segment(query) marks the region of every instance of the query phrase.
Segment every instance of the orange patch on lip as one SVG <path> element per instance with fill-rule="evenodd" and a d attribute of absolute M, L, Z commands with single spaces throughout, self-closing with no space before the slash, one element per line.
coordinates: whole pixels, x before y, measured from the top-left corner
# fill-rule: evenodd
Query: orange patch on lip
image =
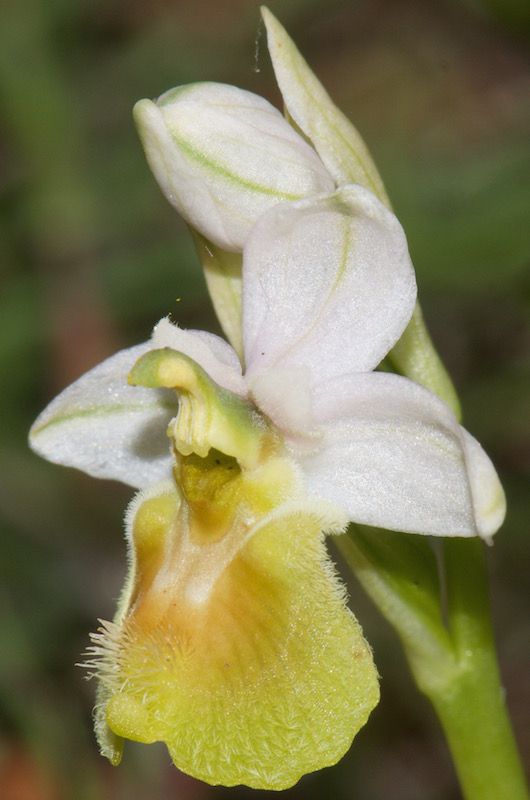
<path fill-rule="evenodd" d="M 324 548 L 322 530 L 340 526 L 306 500 L 281 502 L 273 513 L 264 516 L 253 504 L 254 485 L 248 497 L 242 495 L 232 512 L 237 519 L 244 505 L 246 523 L 233 524 L 222 536 L 206 542 L 190 535 L 193 510 L 174 490 L 144 499 L 130 523 L 134 574 L 129 602 L 119 624 L 107 624 L 99 638 L 107 660 L 100 670 L 101 701 L 96 724 L 103 746 L 114 736 L 144 742 L 165 741 L 177 767 L 207 782 L 279 789 L 293 785 L 302 774 L 336 762 L 344 754 L 357 730 L 363 725 L 378 698 L 377 676 L 369 649 L 354 618 L 345 606 L 344 591 L 335 575 Z M 264 484 L 271 493 L 271 476 L 264 469 Z"/>

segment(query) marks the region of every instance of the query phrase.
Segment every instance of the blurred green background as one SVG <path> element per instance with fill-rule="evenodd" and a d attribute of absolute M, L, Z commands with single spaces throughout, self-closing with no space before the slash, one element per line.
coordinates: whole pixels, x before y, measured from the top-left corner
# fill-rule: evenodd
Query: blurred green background
<path fill-rule="evenodd" d="M 131 491 L 44 463 L 28 451 L 25 438 L 32 419 L 61 388 L 116 349 L 147 338 L 154 322 L 170 312 L 181 325 L 218 330 L 187 232 L 159 191 L 148 170 L 130 118 L 133 103 L 181 83 L 207 79 L 237 84 L 278 102 L 255 0 L 3 0 L 0 10 L 1 175 L 0 180 L 0 436 L 0 796 L 5 800 L 195 800 L 262 797 L 269 793 L 208 787 L 179 774 L 169 763 L 163 746 L 127 746 L 123 766 L 111 769 L 98 754 L 90 729 L 94 687 L 75 666 L 98 617 L 111 618 L 126 569 L 121 516 Z M 507 490 L 510 514 L 489 555 L 494 612 L 504 684 L 521 747 L 530 750 L 524 707 L 530 696 L 524 592 L 530 463 L 530 225 L 530 72 L 528 58 L 530 6 L 523 0 L 274 0 L 270 3 L 342 109 L 352 117 L 369 144 L 409 238 L 426 318 L 462 396 L 467 427 L 482 441 L 495 460 Z M 372 644 L 382 677 L 382 703 L 339 766 L 306 778 L 284 796 L 290 800 L 325 798 L 368 800 L 457 800 L 459 793 L 441 734 L 426 702 L 415 691 L 394 636 L 353 582 L 350 601 Z"/>

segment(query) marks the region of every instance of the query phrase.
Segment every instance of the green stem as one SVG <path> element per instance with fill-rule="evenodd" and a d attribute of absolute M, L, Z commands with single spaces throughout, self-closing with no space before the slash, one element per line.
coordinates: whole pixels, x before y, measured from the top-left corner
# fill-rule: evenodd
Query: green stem
<path fill-rule="evenodd" d="M 528 800 L 525 781 L 504 701 L 491 626 L 483 543 L 476 539 L 444 539 L 444 572 L 447 603 L 447 625 L 443 624 L 439 585 L 434 579 L 427 537 L 408 536 L 352 526 L 348 534 L 335 540 L 346 561 L 372 599 L 399 635 L 418 688 L 430 699 L 439 718 L 450 748 L 465 800 Z"/>
<path fill-rule="evenodd" d="M 456 668 L 447 685 L 441 686 L 435 682 L 432 687 L 423 687 L 434 706 L 445 733 L 466 800 L 499 800 L 504 797 L 513 800 L 524 800 L 528 797 L 524 777 L 506 708 L 495 651 L 491 622 L 483 543 L 477 540 L 449 539 L 444 541 L 444 548 L 449 632 L 454 646 Z"/>
<path fill-rule="evenodd" d="M 451 380 L 435 348 L 424 320 L 420 305 L 417 302 L 414 311 L 408 325 L 401 337 L 387 357 L 397 372 L 424 386 L 437 395 L 451 408 L 457 419 L 461 419 L 461 410 L 459 400 Z"/>

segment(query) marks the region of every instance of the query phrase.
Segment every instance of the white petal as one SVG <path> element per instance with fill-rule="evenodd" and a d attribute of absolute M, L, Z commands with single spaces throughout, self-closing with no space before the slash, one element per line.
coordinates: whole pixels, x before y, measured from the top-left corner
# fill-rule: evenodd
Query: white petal
<path fill-rule="evenodd" d="M 310 140 L 339 186 L 352 182 L 369 188 L 380 200 L 390 205 L 380 176 L 366 146 L 357 130 L 333 102 L 306 62 L 285 30 L 267 8 L 262 8 L 262 14 L 267 30 L 268 47 L 277 81 L 286 107 L 291 117 Z"/>
<path fill-rule="evenodd" d="M 271 381 L 275 382 L 274 372 L 305 369 L 310 375 L 309 384 L 323 382 L 346 373 L 369 371 L 375 367 L 399 338 L 413 311 L 416 293 L 415 280 L 404 233 L 397 219 L 368 191 L 358 186 L 347 186 L 330 195 L 277 206 L 259 220 L 248 239 L 243 258 L 243 324 L 247 377 L 251 384 L 259 373 L 269 372 Z M 259 405 L 263 394 L 257 388 L 254 394 Z M 259 384 L 264 388 L 265 375 Z"/>
<path fill-rule="evenodd" d="M 468 433 L 465 429 L 461 428 L 462 437 L 467 466 L 470 478 L 470 483 L 479 535 L 488 540 L 493 536 L 503 523 L 506 512 L 506 498 L 497 474 L 491 461 L 477 440 Z"/>
<path fill-rule="evenodd" d="M 154 328 L 152 338 L 152 347 L 156 348 L 169 347 L 188 356 L 203 368 L 212 380 L 222 387 L 242 396 L 246 395 L 246 385 L 241 373 L 241 365 L 237 354 L 227 342 L 218 336 L 210 333 L 198 330 L 183 330 L 164 317 Z"/>
<path fill-rule="evenodd" d="M 322 423 L 323 437 L 316 452 L 300 457 L 309 492 L 343 507 L 353 521 L 408 532 L 452 536 L 491 536 L 501 524 L 505 509 L 503 492 L 491 462 L 473 438 L 459 426 L 449 408 L 424 388 L 400 376 L 381 373 L 347 376 L 318 392 L 315 398 L 314 414 Z"/>
<path fill-rule="evenodd" d="M 241 251 L 251 226 L 262 213 L 276 203 L 308 196 L 333 189 L 334 183 L 315 152 L 274 107 L 261 97 L 235 87 L 216 83 L 197 83 L 171 90 L 162 95 L 155 104 L 148 100 L 141 100 L 135 107 L 135 117 L 150 166 L 166 196 L 188 223 L 208 239 L 225 250 Z"/>
<path fill-rule="evenodd" d="M 138 358 L 153 346 L 149 343 L 144 343 L 113 355 L 77 380 L 52 401 L 36 420 L 30 432 L 30 443 L 35 452 L 52 462 L 77 468 L 95 477 L 119 480 L 136 488 L 141 488 L 169 476 L 171 464 L 166 428 L 178 408 L 175 392 L 132 387 L 127 384 L 128 373 Z"/>

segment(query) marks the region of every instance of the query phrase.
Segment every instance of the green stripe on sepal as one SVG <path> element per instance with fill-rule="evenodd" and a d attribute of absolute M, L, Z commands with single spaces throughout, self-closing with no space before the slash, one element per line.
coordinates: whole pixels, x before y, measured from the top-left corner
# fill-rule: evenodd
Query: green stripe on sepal
<path fill-rule="evenodd" d="M 262 7 L 261 12 L 267 31 L 268 47 L 276 77 L 288 113 L 315 148 L 326 167 L 338 184 L 357 183 L 372 191 L 386 205 L 390 205 L 381 177 L 361 136 L 354 126 L 333 102 L 285 30 L 274 16 L 266 7 Z"/>

